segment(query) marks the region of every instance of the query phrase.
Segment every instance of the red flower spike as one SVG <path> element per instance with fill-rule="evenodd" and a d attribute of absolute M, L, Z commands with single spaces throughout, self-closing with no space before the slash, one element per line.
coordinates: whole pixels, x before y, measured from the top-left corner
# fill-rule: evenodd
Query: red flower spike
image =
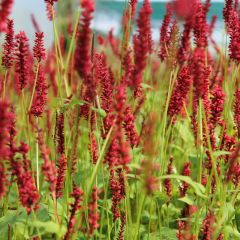
<path fill-rule="evenodd" d="M 190 52 L 191 35 L 192 25 L 192 21 L 191 19 L 187 19 L 184 25 L 184 28 L 183 33 L 181 39 L 181 41 L 177 56 L 178 57 L 178 61 L 182 64 L 183 63 L 188 59 Z"/>
<path fill-rule="evenodd" d="M 207 47 L 208 43 L 208 38 L 207 40 L 208 32 L 208 28 L 206 18 L 206 13 L 207 15 L 206 9 L 203 5 L 202 3 L 198 2 L 196 4 L 196 10 L 194 18 L 193 30 L 195 38 L 195 42 L 198 48 L 199 47 L 203 47 L 203 48 Z"/>
<path fill-rule="evenodd" d="M 3 50 L 2 65 L 7 69 L 11 68 L 13 64 L 13 60 L 14 44 L 14 24 L 13 20 L 7 20 L 7 32 L 5 37 L 5 41 L 3 45 Z"/>
<path fill-rule="evenodd" d="M 89 148 L 92 160 L 92 163 L 95 164 L 97 163 L 98 157 L 98 147 L 97 142 L 93 131 L 92 133 L 91 131 L 90 135 L 90 139 Z"/>
<path fill-rule="evenodd" d="M 34 56 L 37 60 L 39 64 L 42 60 L 44 60 L 46 55 L 45 53 L 44 44 L 43 40 L 44 42 L 44 33 L 42 32 L 36 32 L 35 35 L 35 44 L 33 48 L 33 49 Z"/>
<path fill-rule="evenodd" d="M 93 232 L 98 229 L 100 225 L 99 224 L 100 214 L 99 216 L 98 210 L 98 206 L 97 202 L 99 198 L 98 193 L 99 195 L 99 189 L 98 191 L 97 187 L 93 187 L 91 199 L 91 201 L 88 206 L 89 211 L 88 212 L 88 218 L 89 226 L 88 235 L 91 236 L 95 233 Z"/>
<path fill-rule="evenodd" d="M 143 73 L 146 67 L 148 54 L 151 53 L 152 49 L 151 25 L 151 19 L 152 9 L 149 0 L 145 0 L 141 9 L 140 10 L 139 15 L 137 21 L 137 27 L 138 25 L 137 33 L 134 37 L 134 63 L 135 63 L 133 71 L 132 76 L 131 84 L 135 91 L 136 94 L 139 88 L 141 88 L 141 85 Z"/>
<path fill-rule="evenodd" d="M 58 0 L 43 0 L 48 4 L 49 4 L 53 6 L 55 2 L 58 2 Z"/>
<path fill-rule="evenodd" d="M 213 87 L 215 88 L 211 91 L 212 98 L 211 96 L 210 114 L 211 112 L 210 123 L 212 124 L 213 128 L 215 128 L 217 124 L 221 124 L 222 120 L 221 119 L 221 115 L 224 109 L 224 103 L 225 95 L 221 87 L 217 85 L 217 86 Z"/>
<path fill-rule="evenodd" d="M 82 12 L 81 17 L 78 34 L 77 39 L 75 55 L 75 68 L 77 71 L 80 77 L 85 78 L 86 78 L 90 71 L 91 67 L 91 59 L 89 49 L 91 49 L 91 33 L 90 24 L 93 17 L 92 16 L 93 13 L 95 8 L 93 0 L 82 0 L 81 2 Z"/>
<path fill-rule="evenodd" d="M 121 222 L 119 231 L 118 236 L 118 240 L 124 240 L 124 232 L 126 224 L 126 214 L 123 212 L 121 212 L 120 217 Z"/>
<path fill-rule="evenodd" d="M 189 162 L 187 162 L 184 166 L 182 171 L 182 175 L 185 176 L 190 176 L 191 172 L 190 165 L 191 167 L 191 163 Z M 189 184 L 187 182 L 183 182 L 180 188 L 180 196 L 183 197 L 185 196 L 188 189 L 189 188 Z"/>
<path fill-rule="evenodd" d="M 11 138 L 9 136 L 9 129 L 11 128 L 11 124 L 13 120 L 14 117 L 10 110 L 10 107 L 7 101 L 0 101 L 0 124 L 1 128 L 0 135 L 0 161 L 6 159 L 7 159 L 10 157 L 11 149 L 8 148 L 8 142 L 9 142 Z"/>
<path fill-rule="evenodd" d="M 228 29 L 230 23 L 229 22 L 231 13 L 232 15 L 233 5 L 233 0 L 226 0 L 225 3 L 225 5 L 223 9 L 223 16 L 225 23 Z"/>
<path fill-rule="evenodd" d="M 41 66 L 40 65 L 38 73 L 38 77 L 36 85 L 36 90 L 32 106 L 30 113 L 37 117 L 41 117 L 44 111 L 45 111 L 47 100 L 47 91 L 48 87 L 46 81 L 44 72 Z"/>
<path fill-rule="evenodd" d="M 240 138 L 240 89 L 237 89 L 235 93 L 235 97 L 234 110 L 234 121 L 236 125 L 238 134 L 238 138 Z"/>
<path fill-rule="evenodd" d="M 2 0 L 0 4 L 0 32 L 7 31 L 7 19 L 11 13 L 12 8 L 13 6 L 14 0 Z"/>
<path fill-rule="evenodd" d="M 119 206 L 122 196 L 121 195 L 121 186 L 119 182 L 114 175 L 114 170 L 111 170 L 110 173 L 110 187 L 112 195 L 112 205 L 113 221 L 115 221 L 120 217 L 120 213 Z"/>
<path fill-rule="evenodd" d="M 164 17 L 162 25 L 160 31 L 160 49 L 159 56 L 162 61 L 166 58 L 167 54 L 166 49 L 166 40 L 169 38 L 168 33 L 168 29 L 171 22 L 172 14 L 172 9 L 170 4 L 167 4 L 166 7 L 166 13 Z"/>
<path fill-rule="evenodd" d="M 64 240 L 68 240 L 69 238 L 73 233 L 74 228 L 76 220 L 76 213 L 80 210 L 82 206 L 81 207 L 81 203 L 83 200 L 83 196 L 84 192 L 78 187 L 75 185 L 71 194 L 71 195 L 74 199 L 74 201 L 71 205 L 70 214 L 71 212 L 70 217 L 68 223 L 67 231 L 64 237 Z"/>
<path fill-rule="evenodd" d="M 170 117 L 174 117 L 178 115 L 181 111 L 183 107 L 187 97 L 188 92 L 189 92 L 192 81 L 192 77 L 191 77 L 189 68 L 187 67 L 183 67 L 178 74 L 177 81 L 173 91 L 172 94 L 169 105 L 168 110 L 168 116 Z"/>
<path fill-rule="evenodd" d="M 127 107 L 125 111 L 124 123 L 123 124 L 125 131 L 129 141 L 130 141 L 132 147 L 137 146 L 139 139 L 139 137 L 135 127 L 135 118 L 130 108 L 131 107 Z"/>
<path fill-rule="evenodd" d="M 22 91 L 26 86 L 29 82 L 29 56 L 29 48 L 28 39 L 25 33 L 26 32 L 20 32 L 20 33 L 16 35 L 16 45 L 15 49 L 16 53 L 15 52 L 16 63 L 17 83 L 19 91 Z"/>
<path fill-rule="evenodd" d="M 65 154 L 65 142 L 64 125 L 64 118 L 65 120 L 64 113 L 62 112 L 58 115 L 57 113 L 56 120 L 56 131 L 57 137 L 56 135 L 57 139 L 57 152 L 61 155 Z"/>
<path fill-rule="evenodd" d="M 37 130 L 38 132 L 38 142 L 41 154 L 41 156 L 44 162 L 43 161 L 42 168 L 42 174 L 44 175 L 45 179 L 49 184 L 49 189 L 53 196 L 54 197 L 56 196 L 55 191 L 56 193 L 56 185 L 57 181 L 56 176 L 57 171 L 54 164 L 55 163 L 50 160 L 50 151 L 46 146 L 43 141 L 42 131 L 41 130 Z"/>
<path fill-rule="evenodd" d="M 165 190 L 169 198 L 170 199 L 171 199 L 172 193 L 172 186 L 171 181 L 170 179 L 166 179 L 165 178 L 164 183 Z M 171 157 L 169 162 L 168 165 L 167 171 L 167 175 L 171 175 L 173 172 L 173 168 L 172 163 L 173 161 L 173 157 Z"/>
<path fill-rule="evenodd" d="M 6 186 L 8 185 L 7 177 L 6 175 L 6 171 L 4 165 L 4 163 L 2 162 L 0 162 L 0 180 L 1 178 L 0 185 L 0 199 L 5 196 L 5 194 L 7 190 Z"/>
<path fill-rule="evenodd" d="M 36 19 L 34 14 L 31 14 L 31 20 L 33 25 L 36 32 L 40 33 L 41 31 L 38 23 Z"/>
<path fill-rule="evenodd" d="M 57 167 L 57 174 L 56 191 L 56 198 L 58 198 L 62 197 L 63 193 L 62 193 L 64 186 L 65 179 L 66 175 L 67 165 L 67 161 L 66 157 L 62 154 L 61 158 L 58 160 Z"/>
<path fill-rule="evenodd" d="M 211 240 L 213 236 L 213 230 L 214 232 L 213 226 L 216 220 L 216 218 L 214 214 L 209 211 L 204 220 L 203 219 L 202 228 L 201 230 L 203 235 L 201 239 L 204 240 Z"/>

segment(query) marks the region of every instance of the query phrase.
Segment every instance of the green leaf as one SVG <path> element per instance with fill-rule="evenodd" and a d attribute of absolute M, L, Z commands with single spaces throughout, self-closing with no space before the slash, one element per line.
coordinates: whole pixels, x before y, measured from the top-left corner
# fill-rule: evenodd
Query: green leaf
<path fill-rule="evenodd" d="M 35 227 L 39 229 L 40 230 L 42 234 L 50 233 L 55 234 L 59 237 L 61 238 L 65 233 L 66 232 L 66 228 L 65 226 L 61 226 L 56 223 L 52 221 L 43 222 L 36 220 L 37 221 L 29 222 L 29 226 Z"/>
<path fill-rule="evenodd" d="M 189 205 L 194 205 L 195 204 L 193 199 L 189 196 L 184 196 L 186 197 L 180 198 L 178 200 L 188 204 Z"/>
<path fill-rule="evenodd" d="M 153 87 L 148 84 L 144 83 L 141 84 L 143 89 L 153 89 Z"/>
<path fill-rule="evenodd" d="M 206 199 L 207 199 L 207 196 L 205 194 L 205 189 L 203 185 L 194 181 L 189 177 L 188 176 L 176 175 L 167 175 L 159 177 L 160 180 L 169 179 L 174 179 L 186 182 L 187 183 L 193 188 L 195 192 L 198 196 L 203 198 Z"/>
<path fill-rule="evenodd" d="M 103 109 L 99 108 L 101 109 L 97 108 L 96 108 L 92 106 L 91 105 L 91 110 L 97 113 L 102 117 L 106 117 L 106 113 Z"/>

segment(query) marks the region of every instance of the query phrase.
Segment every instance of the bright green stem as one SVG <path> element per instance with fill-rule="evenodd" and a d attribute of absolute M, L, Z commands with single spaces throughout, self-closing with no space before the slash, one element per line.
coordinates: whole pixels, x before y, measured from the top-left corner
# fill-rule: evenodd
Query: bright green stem
<path fill-rule="evenodd" d="M 39 136 L 38 131 L 37 129 L 36 138 L 36 172 L 37 186 L 38 191 L 39 189 L 39 149 L 38 138 Z M 39 123 L 39 120 L 37 116 L 36 118 L 36 123 L 37 127 Z"/>
<path fill-rule="evenodd" d="M 30 101 L 28 109 L 28 113 L 31 109 L 33 100 L 36 89 L 36 88 L 38 77 L 39 70 L 40 64 L 38 63 L 36 70 L 35 78 L 34 83 L 33 89 L 32 92 Z"/>
<path fill-rule="evenodd" d="M 7 80 L 8 70 L 6 70 L 4 78 L 3 87 L 3 99 L 5 99 L 6 93 L 6 84 Z"/>
<path fill-rule="evenodd" d="M 136 240 L 139 239 L 139 232 L 141 217 L 144 204 L 146 197 L 145 193 L 142 195 L 141 196 L 140 203 L 138 211 L 137 222 L 137 228 L 136 226 L 137 233 L 134 239 Z"/>

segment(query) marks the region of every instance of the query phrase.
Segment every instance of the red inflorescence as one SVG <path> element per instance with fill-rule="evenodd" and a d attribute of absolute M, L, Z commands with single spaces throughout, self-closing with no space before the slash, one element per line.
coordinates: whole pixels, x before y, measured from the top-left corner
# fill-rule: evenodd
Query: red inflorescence
<path fill-rule="evenodd" d="M 20 33 L 16 35 L 16 50 L 15 56 L 16 60 L 16 64 L 17 82 L 18 88 L 21 92 L 24 89 L 29 82 L 29 68 L 30 70 L 29 63 L 29 50 L 28 39 L 25 33 L 26 32 L 20 32 Z"/>
<path fill-rule="evenodd" d="M 141 86 L 143 72 L 146 66 L 148 53 L 151 53 L 152 49 L 151 28 L 151 19 L 152 9 L 149 0 L 145 0 L 143 5 L 142 8 L 141 7 L 137 21 L 138 30 L 137 28 L 138 33 L 134 36 L 134 61 L 135 63 L 132 75 L 132 86 L 136 90 L 138 90 Z"/>
<path fill-rule="evenodd" d="M 132 112 L 130 107 L 127 107 L 125 111 L 124 123 L 123 124 L 125 131 L 129 141 L 130 141 L 132 147 L 137 146 L 139 138 L 138 134 L 135 127 L 135 118 Z"/>
<path fill-rule="evenodd" d="M 11 123 L 13 119 L 13 114 L 11 113 L 9 103 L 6 101 L 0 101 L 0 124 L 1 128 L 0 135 L 0 160 L 7 159 L 9 156 L 11 149 L 8 148 L 7 143 L 8 145 L 9 135 L 9 130 L 11 126 Z"/>
<path fill-rule="evenodd" d="M 170 199 L 172 195 L 172 184 L 170 179 L 166 179 L 165 178 L 164 183 L 165 190 L 169 198 Z M 171 175 L 173 172 L 173 168 L 172 163 L 173 161 L 173 157 L 171 157 L 169 162 L 168 165 L 167 171 L 167 175 Z"/>
<path fill-rule="evenodd" d="M 121 212 L 121 216 L 120 217 L 121 223 L 118 235 L 118 240 L 124 240 L 124 231 L 126 223 L 126 214 L 123 212 Z"/>
<path fill-rule="evenodd" d="M 13 20 L 8 20 L 7 23 L 7 32 L 5 37 L 5 41 L 3 45 L 3 50 L 2 65 L 7 69 L 11 68 L 13 64 L 13 60 L 14 44 L 14 24 Z"/>
<path fill-rule="evenodd" d="M 191 168 L 191 164 L 192 163 L 188 162 L 184 165 L 182 172 L 182 175 L 185 176 L 190 176 L 191 172 L 190 166 Z M 184 197 L 185 196 L 187 191 L 189 187 L 189 184 L 187 182 L 183 182 L 180 188 L 180 193 L 181 197 Z"/>
<path fill-rule="evenodd" d="M 184 27 L 183 34 L 182 34 L 180 46 L 177 54 L 178 60 L 180 63 L 184 63 L 188 58 L 190 54 L 190 50 L 191 36 L 192 25 L 192 21 L 191 19 L 187 19 L 184 25 Z"/>
<path fill-rule="evenodd" d="M 207 15 L 206 9 L 202 3 L 198 2 L 197 1 L 195 11 L 196 11 L 193 22 L 193 30 L 195 38 L 195 42 L 198 48 L 199 47 L 203 47 L 203 48 L 207 47 L 208 43 L 208 38 L 207 40 L 208 32 L 208 28 L 206 18 L 206 13 Z"/>
<path fill-rule="evenodd" d="M 99 228 L 99 222 L 100 216 L 98 212 L 98 204 L 97 202 L 99 198 L 98 193 L 99 195 L 99 189 L 98 191 L 97 187 L 93 187 L 91 199 L 91 201 L 88 206 L 89 211 L 88 212 L 88 216 L 89 228 L 88 232 L 89 236 L 92 236 L 95 230 Z"/>
<path fill-rule="evenodd" d="M 62 191 L 63 191 L 66 174 L 67 166 L 67 160 L 63 153 L 62 155 L 58 161 L 57 166 L 57 174 L 56 191 L 56 198 L 58 198 L 62 197 L 63 193 Z"/>
<path fill-rule="evenodd" d="M 178 75 L 177 82 L 173 91 L 170 101 L 168 109 L 168 116 L 171 117 L 177 116 L 181 111 L 181 110 L 183 107 L 187 97 L 188 92 L 189 92 L 192 81 L 192 79 L 189 68 L 187 67 L 183 67 L 180 71 Z"/>
<path fill-rule="evenodd" d="M 167 4 L 166 7 L 166 13 L 164 17 L 162 25 L 160 31 L 160 49 L 159 56 L 162 61 L 167 57 L 166 45 L 166 41 L 169 37 L 168 36 L 168 29 L 171 22 L 172 16 L 172 9 L 170 4 Z"/>
<path fill-rule="evenodd" d="M 62 112 L 59 113 L 61 114 L 57 114 L 56 123 L 57 146 L 57 152 L 61 155 L 65 153 L 65 142 L 64 125 L 64 118 L 65 120 L 64 113 Z"/>
<path fill-rule="evenodd" d="M 46 55 L 45 53 L 44 44 L 43 40 L 44 42 L 44 33 L 42 32 L 36 32 L 35 35 L 35 44 L 33 48 L 34 57 L 36 58 L 39 63 L 43 60 L 44 60 Z"/>
<path fill-rule="evenodd" d="M 33 25 L 36 32 L 40 33 L 41 31 L 38 23 L 36 19 L 34 14 L 31 14 L 31 20 Z"/>
<path fill-rule="evenodd" d="M 0 4 L 0 32 L 8 30 L 7 29 L 7 19 L 11 12 L 14 1 L 15 0 L 2 0 Z"/>
<path fill-rule="evenodd" d="M 235 97 L 234 110 L 234 122 L 235 122 L 238 133 L 238 137 L 240 137 L 240 89 L 237 89 L 235 93 Z"/>
<path fill-rule="evenodd" d="M 0 180 L 1 178 L 0 185 L 0 199 L 5 195 L 7 188 L 6 189 L 7 183 L 7 176 L 5 170 L 4 163 L 2 162 L 0 162 Z"/>
<path fill-rule="evenodd" d="M 194 110 L 194 115 L 197 108 L 199 101 L 200 98 L 201 100 L 202 98 L 206 113 L 210 112 L 209 111 L 209 101 L 208 97 L 209 93 L 209 83 L 210 67 L 206 65 L 206 58 L 207 58 L 205 50 L 202 48 L 197 47 L 194 52 L 193 55 L 191 65 L 193 78 L 194 96 L 194 102 L 193 106 Z"/>
<path fill-rule="evenodd" d="M 48 87 L 46 81 L 45 74 L 41 66 L 40 65 L 38 73 L 38 77 L 36 85 L 36 91 L 31 109 L 30 111 L 31 113 L 32 114 L 37 117 L 41 117 L 45 109 L 47 101 L 47 91 Z"/>
<path fill-rule="evenodd" d="M 75 57 L 75 68 L 80 76 L 80 77 L 85 78 L 86 78 L 90 71 L 91 67 L 91 59 L 89 49 L 91 49 L 91 33 L 90 24 L 92 19 L 92 15 L 95 9 L 94 2 L 93 0 L 82 0 L 81 2 L 81 6 L 83 10 L 81 16 L 81 20 L 78 33 L 76 46 Z"/>
<path fill-rule="evenodd" d="M 58 2 L 58 0 L 44 0 L 45 2 L 53 6 L 54 2 Z"/>
<path fill-rule="evenodd" d="M 94 132 L 92 132 L 89 134 L 90 139 L 89 148 L 92 159 L 92 163 L 95 164 L 97 163 L 98 157 L 98 147 L 95 135 L 94 136 Z"/>
<path fill-rule="evenodd" d="M 212 96 L 211 99 L 210 112 L 211 116 L 210 119 L 210 123 L 211 123 L 213 128 L 217 126 L 216 125 L 221 123 L 221 115 L 223 111 L 224 107 L 224 103 L 225 95 L 221 87 L 217 85 L 217 86 L 213 87 L 215 88 L 211 91 Z"/>
<path fill-rule="evenodd" d="M 215 215 L 209 211 L 204 220 L 203 219 L 202 227 L 202 231 L 203 237 L 202 235 L 202 240 L 211 240 L 213 236 L 213 226 L 216 219 Z"/>
<path fill-rule="evenodd" d="M 76 222 L 76 215 L 77 211 L 79 211 L 81 207 L 81 203 L 83 199 L 83 195 L 84 193 L 79 187 L 75 186 L 74 185 L 73 193 L 72 191 L 71 195 L 74 199 L 74 201 L 71 205 L 71 209 L 70 212 L 71 214 L 69 219 L 67 231 L 64 237 L 64 240 L 68 240 L 72 233 L 73 233 L 75 224 Z"/>
<path fill-rule="evenodd" d="M 120 202 L 123 197 L 121 194 L 121 186 L 119 182 L 114 175 L 115 171 L 113 170 L 111 170 L 110 173 L 110 187 L 112 195 L 112 207 L 113 219 L 114 221 L 120 217 L 120 213 L 119 206 Z"/>
<path fill-rule="evenodd" d="M 229 50 L 230 54 L 229 56 L 230 58 L 238 63 L 240 62 L 240 28 L 239 13 L 234 10 L 232 10 L 229 17 L 228 28 L 228 29 L 230 36 Z"/>
<path fill-rule="evenodd" d="M 57 171 L 54 164 L 55 163 L 50 160 L 50 151 L 46 146 L 43 141 L 42 131 L 38 130 L 38 142 L 40 149 L 41 155 L 44 162 L 43 161 L 42 168 L 42 172 L 45 178 L 45 179 L 49 184 L 49 189 L 53 196 L 55 197 L 56 185 L 57 181 L 56 176 Z"/>
<path fill-rule="evenodd" d="M 233 9 L 233 0 L 226 0 L 225 3 L 225 5 L 223 11 L 223 16 L 225 23 L 228 29 L 229 26 L 229 23 L 230 17 L 232 13 Z"/>

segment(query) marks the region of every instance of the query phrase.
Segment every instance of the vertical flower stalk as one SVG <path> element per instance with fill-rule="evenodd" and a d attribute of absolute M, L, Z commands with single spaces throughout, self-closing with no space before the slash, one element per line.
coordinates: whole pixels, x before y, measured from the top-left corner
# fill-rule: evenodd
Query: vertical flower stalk
<path fill-rule="evenodd" d="M 63 153 L 62 155 L 58 161 L 57 168 L 57 174 L 56 191 L 56 196 L 57 198 L 61 198 L 63 194 L 64 184 L 66 175 L 67 165 L 67 160 Z"/>
<path fill-rule="evenodd" d="M 68 223 L 67 231 L 63 239 L 66 240 L 68 240 L 70 237 L 74 232 L 74 228 L 76 221 L 76 214 L 81 208 L 81 203 L 83 199 L 83 195 L 84 193 L 79 187 L 75 186 L 74 187 L 73 192 L 71 194 L 72 198 L 73 196 L 74 201 L 71 205 L 70 213 L 70 217 Z"/>
<path fill-rule="evenodd" d="M 48 149 L 43 141 L 42 130 L 37 130 L 38 132 L 38 143 L 43 161 L 44 161 L 42 165 L 42 173 L 45 178 L 46 182 L 50 183 L 49 184 L 49 190 L 53 197 L 54 199 L 56 196 L 56 186 L 57 182 L 56 175 L 57 171 L 54 164 L 55 163 L 50 160 L 50 149 Z"/>
<path fill-rule="evenodd" d="M 145 0 L 142 7 L 139 12 L 139 15 L 137 19 L 137 33 L 134 37 L 134 66 L 132 76 L 131 84 L 133 88 L 135 91 L 135 95 L 137 96 L 141 96 L 141 85 L 144 71 L 147 65 L 147 60 L 148 54 L 152 52 L 152 44 L 151 23 L 151 19 L 152 9 L 149 0 Z"/>
<path fill-rule="evenodd" d="M 168 4 L 166 6 L 166 13 L 163 19 L 163 22 L 160 31 L 160 47 L 159 56 L 162 61 L 167 57 L 167 48 L 166 44 L 168 40 L 168 29 L 171 22 L 172 15 L 172 11 L 171 6 L 172 5 Z"/>
<path fill-rule="evenodd" d="M 97 187 L 93 187 L 91 199 L 91 201 L 88 206 L 89 211 L 88 212 L 88 220 L 89 224 L 88 235 L 91 236 L 95 233 L 93 232 L 99 228 L 99 221 L 100 217 L 98 211 L 98 206 L 97 202 L 99 198 L 98 193 L 99 195 L 99 189 L 98 191 Z"/>
<path fill-rule="evenodd" d="M 240 138 L 240 89 L 237 89 L 235 93 L 235 97 L 234 110 L 234 121 L 236 126 L 238 138 Z"/>
<path fill-rule="evenodd" d="M 6 92 L 6 85 L 8 76 L 8 72 L 10 68 L 11 68 L 13 64 L 13 60 L 14 54 L 13 55 L 14 49 L 14 24 L 13 20 L 8 19 L 7 22 L 7 31 L 3 45 L 3 51 L 2 62 L 2 66 L 4 66 L 6 70 L 3 85 L 3 99 L 5 98 Z"/>
<path fill-rule="evenodd" d="M 6 69 L 7 70 L 11 68 L 13 64 L 13 60 L 14 54 L 13 56 L 14 48 L 14 24 L 13 20 L 8 19 L 7 24 L 7 34 L 6 32 L 5 40 L 3 45 L 3 49 L 2 64 Z"/>
<path fill-rule="evenodd" d="M 7 31 L 7 20 L 9 16 L 11 13 L 12 8 L 13 6 L 14 0 L 2 0 L 0 4 L 0 32 Z"/>
<path fill-rule="evenodd" d="M 175 118 L 181 111 L 185 103 L 187 96 L 188 93 L 190 89 L 192 81 L 192 77 L 191 76 L 189 67 L 183 67 L 178 74 L 177 81 L 173 90 L 172 95 L 170 99 L 168 110 L 168 116 L 171 118 Z"/>
<path fill-rule="evenodd" d="M 182 175 L 185 176 L 190 176 L 191 172 L 190 165 L 191 167 L 191 163 L 189 162 L 188 162 L 183 166 Z M 187 182 L 183 182 L 181 186 L 180 187 L 180 196 L 183 197 L 185 196 L 187 191 L 189 187 L 189 184 Z"/>
<path fill-rule="evenodd" d="M 77 38 L 76 48 L 75 55 L 75 68 L 81 78 L 85 79 L 90 72 L 91 66 L 91 58 L 90 54 L 89 49 L 91 49 L 91 31 L 90 26 L 92 18 L 93 18 L 92 15 L 95 9 L 94 2 L 93 0 L 82 0 L 81 2 L 81 6 L 83 10 L 81 16 Z"/>
<path fill-rule="evenodd" d="M 15 51 L 16 67 L 17 79 L 17 83 L 18 91 L 22 92 L 22 91 L 26 86 L 29 82 L 29 68 L 30 70 L 29 61 L 29 48 L 28 39 L 25 33 L 26 32 L 20 32 L 20 33 L 16 35 L 16 44 Z"/>

